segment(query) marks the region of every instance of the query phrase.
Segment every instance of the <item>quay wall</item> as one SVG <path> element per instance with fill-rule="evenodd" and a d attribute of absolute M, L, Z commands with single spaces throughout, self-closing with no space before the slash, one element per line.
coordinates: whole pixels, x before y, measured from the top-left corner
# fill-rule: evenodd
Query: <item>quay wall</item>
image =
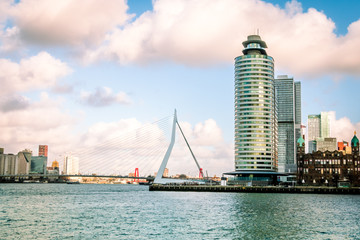
<path fill-rule="evenodd" d="M 149 191 L 167 191 L 200 192 L 233 192 L 256 193 L 282 193 L 315 194 L 360 194 L 360 188 L 346 188 L 324 187 L 311 187 L 309 186 L 305 187 L 301 186 L 291 187 L 284 187 L 268 186 L 258 187 L 230 186 L 208 185 L 166 185 L 154 184 L 149 187 Z"/>

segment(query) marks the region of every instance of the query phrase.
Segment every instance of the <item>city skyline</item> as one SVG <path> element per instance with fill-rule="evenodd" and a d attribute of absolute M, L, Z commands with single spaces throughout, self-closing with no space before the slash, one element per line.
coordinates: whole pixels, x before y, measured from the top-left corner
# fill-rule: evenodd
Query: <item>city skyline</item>
<path fill-rule="evenodd" d="M 268 54 L 275 59 L 275 78 L 280 75 L 287 75 L 302 84 L 302 124 L 307 124 L 307 115 L 330 111 L 332 137 L 337 137 L 339 141 L 351 139 L 354 130 L 360 131 L 360 113 L 356 109 L 360 59 L 355 53 L 360 45 L 360 22 L 357 10 L 360 6 L 358 1 L 341 2 L 315 1 L 177 1 L 171 3 L 164 1 L 136 1 L 94 1 L 83 7 L 81 2 L 37 1 L 29 0 L 17 2 L 3 1 L 0 7 L 1 16 L 0 53 L 0 76 L 3 91 L 0 100 L 0 109 L 2 116 L 0 127 L 1 132 L 0 141 L 6 152 L 16 153 L 27 148 L 34 150 L 41 144 L 49 145 L 49 163 L 56 159 L 62 164 L 64 154 L 87 144 L 94 148 L 96 143 L 113 137 L 127 129 L 135 128 L 172 114 L 174 107 L 178 110 L 179 120 L 201 165 L 211 169 L 211 174 L 234 170 L 234 97 L 234 75 L 233 62 L 235 57 L 241 55 L 242 41 L 259 29 L 261 37 L 269 45 Z M 247 9 L 256 9 L 250 15 Z"/>

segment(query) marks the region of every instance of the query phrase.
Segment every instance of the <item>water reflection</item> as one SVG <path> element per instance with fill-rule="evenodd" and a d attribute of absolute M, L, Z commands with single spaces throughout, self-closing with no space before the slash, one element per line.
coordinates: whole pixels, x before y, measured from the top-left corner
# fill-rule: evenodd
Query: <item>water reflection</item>
<path fill-rule="evenodd" d="M 356 223 L 360 220 L 358 213 L 360 200 L 360 196 L 326 195 L 283 194 L 237 194 L 233 200 L 233 206 L 230 221 L 234 222 L 235 227 L 236 237 L 240 239 L 360 239 L 360 229 Z"/>

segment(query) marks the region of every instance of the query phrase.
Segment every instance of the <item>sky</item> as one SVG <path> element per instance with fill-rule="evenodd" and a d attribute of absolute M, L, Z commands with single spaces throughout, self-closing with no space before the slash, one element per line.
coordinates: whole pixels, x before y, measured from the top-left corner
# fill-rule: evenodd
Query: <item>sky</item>
<path fill-rule="evenodd" d="M 307 115 L 330 111 L 331 121 L 331 136 L 350 141 L 355 130 L 360 131 L 360 113 L 358 106 L 360 59 L 358 52 L 360 47 L 360 2 L 355 0 L 342 1 L 320 0 L 315 1 L 205 0 L 109 0 L 105 1 L 97 0 L 28 0 L 18 1 L 2 0 L 0 4 L 0 78 L 1 84 L 0 107 L 0 146 L 5 148 L 5 153 L 16 153 L 26 148 L 37 154 L 38 145 L 46 143 L 49 147 L 49 164 L 56 159 L 62 164 L 62 158 L 67 153 L 85 147 L 84 139 L 92 139 L 90 148 L 94 148 L 109 137 L 135 127 L 139 127 L 171 115 L 176 108 L 179 121 L 201 165 L 213 175 L 234 170 L 234 58 L 242 54 L 242 42 L 258 29 L 261 37 L 268 45 L 267 53 L 275 59 L 275 75 L 289 75 L 302 84 L 302 123 L 307 126 Z M 173 157 L 181 162 L 181 148 Z"/>

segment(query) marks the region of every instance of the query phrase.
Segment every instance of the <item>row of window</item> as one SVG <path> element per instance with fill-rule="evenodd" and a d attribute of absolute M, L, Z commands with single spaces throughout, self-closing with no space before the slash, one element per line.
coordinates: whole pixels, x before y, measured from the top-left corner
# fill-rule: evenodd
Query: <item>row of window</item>
<path fill-rule="evenodd" d="M 271 113 L 265 112 L 267 113 L 261 112 L 245 112 L 239 111 L 239 113 L 237 113 L 237 110 L 239 109 L 235 109 L 236 115 L 237 116 L 246 116 L 250 115 L 261 116 L 270 116 L 271 118 L 272 114 L 273 113 Z"/>
<path fill-rule="evenodd" d="M 252 84 L 257 85 L 261 84 L 266 85 L 273 85 L 273 81 L 266 78 L 252 77 L 249 77 L 245 78 L 237 79 L 242 81 L 236 81 L 235 83 L 235 87 L 238 83 L 238 85 L 250 85 Z M 261 80 L 259 81 L 253 81 L 255 80 Z M 251 82 L 248 82 L 249 81 Z"/>
<path fill-rule="evenodd" d="M 248 68 L 258 67 L 262 67 L 268 69 L 272 69 L 273 71 L 274 67 L 273 69 L 273 65 L 263 64 L 248 64 L 244 63 L 242 64 L 236 64 L 234 70 L 235 68 L 235 71 L 239 69 Z"/>
<path fill-rule="evenodd" d="M 272 90 L 273 88 L 274 87 L 270 87 L 259 85 L 254 85 L 250 86 L 247 86 L 235 87 L 235 91 L 241 90 L 244 89 L 268 89 Z"/>
<path fill-rule="evenodd" d="M 262 102 L 271 104 L 274 103 L 270 100 L 264 99 L 240 99 L 234 102 L 236 103 L 240 104 L 238 103 L 254 102 Z"/>
<path fill-rule="evenodd" d="M 339 165 L 341 164 L 341 160 L 339 159 L 315 159 L 314 161 L 311 159 L 307 160 L 304 160 L 304 165 L 313 164 L 319 164 L 323 165 L 327 164 L 332 165 Z M 342 164 L 345 165 L 349 164 L 353 164 L 353 160 L 351 159 L 343 159 Z M 354 161 L 354 164 L 357 165 L 358 165 L 358 161 Z"/>
<path fill-rule="evenodd" d="M 269 56 L 265 55 L 255 54 L 251 55 L 250 54 L 246 55 L 242 55 L 235 58 L 237 60 L 244 59 L 255 58 L 255 59 L 257 58 L 268 59 L 272 61 L 273 61 L 273 58 Z"/>
<path fill-rule="evenodd" d="M 243 72 L 265 72 L 273 74 L 273 72 L 274 71 L 265 69 L 257 68 L 239 68 L 235 70 L 235 74 Z"/>
<path fill-rule="evenodd" d="M 238 147 L 247 146 L 251 146 L 258 147 L 256 146 L 265 147 L 272 147 L 272 144 L 251 144 L 247 143 L 249 144 L 239 144 L 235 146 Z"/>
<path fill-rule="evenodd" d="M 237 101 L 237 98 L 241 98 L 239 99 L 244 98 L 274 98 L 273 94 L 269 95 L 261 95 L 263 94 L 256 95 L 252 94 L 254 95 L 242 95 L 239 93 L 235 93 L 235 98 Z"/>
<path fill-rule="evenodd" d="M 236 76 L 241 76 L 239 77 L 244 76 L 252 76 L 256 74 L 258 76 L 266 76 L 272 78 L 273 78 L 273 74 L 267 74 L 255 72 L 253 73 L 244 73 L 236 74 Z"/>
<path fill-rule="evenodd" d="M 238 144 L 236 143 L 249 142 L 256 142 L 269 143 L 273 143 L 273 140 L 271 139 L 263 139 L 265 138 L 257 139 L 248 139 L 240 138 L 236 138 L 235 141 L 236 146 Z"/>

